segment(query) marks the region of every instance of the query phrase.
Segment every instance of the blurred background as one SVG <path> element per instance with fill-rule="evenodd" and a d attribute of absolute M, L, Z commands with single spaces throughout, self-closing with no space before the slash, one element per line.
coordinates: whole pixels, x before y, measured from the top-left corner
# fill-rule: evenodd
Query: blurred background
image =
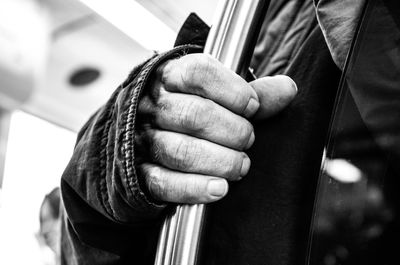
<path fill-rule="evenodd" d="M 0 264 L 54 264 L 54 239 L 51 234 L 56 225 L 54 220 L 58 213 L 55 206 L 59 201 L 57 186 L 61 175 L 72 153 L 77 132 L 92 113 L 107 100 L 109 96 L 125 78 L 133 67 L 148 57 L 155 51 L 163 51 L 171 48 L 178 30 L 190 12 L 196 12 L 206 23 L 211 24 L 212 15 L 217 1 L 172 0 L 0 0 Z"/>

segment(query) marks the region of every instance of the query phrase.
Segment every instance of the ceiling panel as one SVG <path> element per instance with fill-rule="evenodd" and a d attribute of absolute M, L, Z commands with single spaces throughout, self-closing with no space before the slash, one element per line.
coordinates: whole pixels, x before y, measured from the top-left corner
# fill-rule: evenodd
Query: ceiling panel
<path fill-rule="evenodd" d="M 215 9 L 218 2 L 217 0 L 201 0 L 203 1 L 195 0 L 165 0 L 161 1 L 157 0 L 135 0 L 142 5 L 158 17 L 163 21 L 175 31 L 177 32 L 184 21 L 188 15 L 192 12 L 197 13 L 204 21 L 210 25 L 212 21 L 212 17 Z"/>
<path fill-rule="evenodd" d="M 59 34 L 51 43 L 47 62 L 45 77 L 37 87 L 31 98 L 23 107 L 26 111 L 45 119 L 75 131 L 79 129 L 92 113 L 105 102 L 116 88 L 127 76 L 132 68 L 152 54 L 134 41 L 116 29 L 106 21 L 95 15 L 93 15 L 83 23 Z M 88 85 L 80 87 L 74 87 L 69 82 L 71 74 L 84 67 L 96 68 L 100 71 L 99 79 Z"/>
<path fill-rule="evenodd" d="M 131 69 L 140 62 L 151 55 L 151 52 L 113 26 L 77 0 L 36 0 L 47 9 L 49 15 L 51 40 L 44 77 L 36 87 L 29 101 L 24 105 L 23 109 L 37 116 L 55 123 L 72 130 L 77 131 L 94 111 L 106 101 L 114 90 L 126 77 Z M 197 12 L 209 25 L 217 1 L 205 0 L 201 1 L 187 0 L 136 0 L 142 5 L 176 32 L 190 12 Z M 89 85 L 77 88 L 68 83 L 72 73 L 83 67 L 91 67 L 99 70 L 101 74 L 99 79 Z"/>

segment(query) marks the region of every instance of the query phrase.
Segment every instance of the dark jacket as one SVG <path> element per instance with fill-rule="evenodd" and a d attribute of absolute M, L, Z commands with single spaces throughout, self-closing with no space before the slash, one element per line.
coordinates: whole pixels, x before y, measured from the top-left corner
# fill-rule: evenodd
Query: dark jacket
<path fill-rule="evenodd" d="M 324 30 L 323 19 L 318 24 L 312 1 L 273 1 L 252 61 L 252 66 L 259 77 L 276 74 L 287 74 L 295 80 L 299 89 L 298 95 L 289 107 L 277 116 L 266 121 L 254 123 L 256 141 L 249 151 L 252 166 L 248 176 L 238 184 L 232 183 L 227 197 L 211 206 L 208 216 L 203 257 L 205 264 L 298 264 L 304 257 L 311 214 L 313 197 L 325 138 L 338 82 L 340 78 L 341 57 L 334 55 L 336 44 L 326 45 L 329 35 Z M 200 52 L 209 28 L 193 15 L 184 25 L 177 39 L 177 48 L 162 54 L 157 54 L 134 69 L 125 82 L 119 86 L 105 105 L 93 115 L 79 133 L 73 156 L 63 175 L 61 182 L 62 197 L 65 209 L 62 233 L 62 264 L 153 264 L 158 234 L 163 217 L 169 206 L 154 201 L 148 194 L 139 175 L 135 172 L 135 162 L 140 156 L 135 147 L 135 128 L 141 125 L 137 123 L 137 105 L 155 69 L 163 61 L 193 52 Z M 325 7 L 324 3 L 333 1 L 319 1 L 316 6 Z"/>

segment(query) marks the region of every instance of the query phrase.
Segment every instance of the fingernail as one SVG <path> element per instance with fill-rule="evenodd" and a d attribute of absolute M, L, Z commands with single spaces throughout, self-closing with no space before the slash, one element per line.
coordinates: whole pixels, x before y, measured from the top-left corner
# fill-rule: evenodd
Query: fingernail
<path fill-rule="evenodd" d="M 246 146 L 246 149 L 250 148 L 254 142 L 255 140 L 255 136 L 254 132 L 252 132 L 248 142 Z"/>
<path fill-rule="evenodd" d="M 226 194 L 228 189 L 228 185 L 226 181 L 221 179 L 213 179 L 209 181 L 208 182 L 207 189 L 209 194 L 212 196 L 217 197 L 222 197 Z"/>
<path fill-rule="evenodd" d="M 240 173 L 242 177 L 246 175 L 248 172 L 249 171 L 251 162 L 248 156 L 244 154 L 245 157 L 244 158 L 242 164 L 241 171 Z"/>
<path fill-rule="evenodd" d="M 260 105 L 258 101 L 256 99 L 252 98 L 249 101 L 247 106 L 244 112 L 245 117 L 250 117 L 255 114 L 258 109 Z"/>
<path fill-rule="evenodd" d="M 289 77 L 291 81 L 292 86 L 295 91 L 295 94 L 297 94 L 298 90 L 297 84 L 296 83 L 293 79 Z"/>

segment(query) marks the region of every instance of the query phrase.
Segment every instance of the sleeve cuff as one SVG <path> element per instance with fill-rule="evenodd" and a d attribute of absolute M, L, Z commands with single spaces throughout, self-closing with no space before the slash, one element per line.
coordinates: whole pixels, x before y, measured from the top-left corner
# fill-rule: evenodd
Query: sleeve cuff
<path fill-rule="evenodd" d="M 126 178 L 124 181 L 127 186 L 128 198 L 131 198 L 135 206 L 147 212 L 149 211 L 149 207 L 156 211 L 166 208 L 166 204 L 157 201 L 151 197 L 143 181 L 137 171 L 135 166 L 135 162 L 139 154 L 135 151 L 135 137 L 137 109 L 140 97 L 147 84 L 150 81 L 152 73 L 156 71 L 158 66 L 168 60 L 178 58 L 190 53 L 198 53 L 202 52 L 203 47 L 196 45 L 181 45 L 169 51 L 154 57 L 145 64 L 133 83 L 128 84 L 129 86 L 133 85 L 134 87 L 131 91 L 129 107 L 127 113 L 124 125 L 122 139 L 122 151 L 124 164 L 123 167 L 125 172 L 124 177 Z"/>

